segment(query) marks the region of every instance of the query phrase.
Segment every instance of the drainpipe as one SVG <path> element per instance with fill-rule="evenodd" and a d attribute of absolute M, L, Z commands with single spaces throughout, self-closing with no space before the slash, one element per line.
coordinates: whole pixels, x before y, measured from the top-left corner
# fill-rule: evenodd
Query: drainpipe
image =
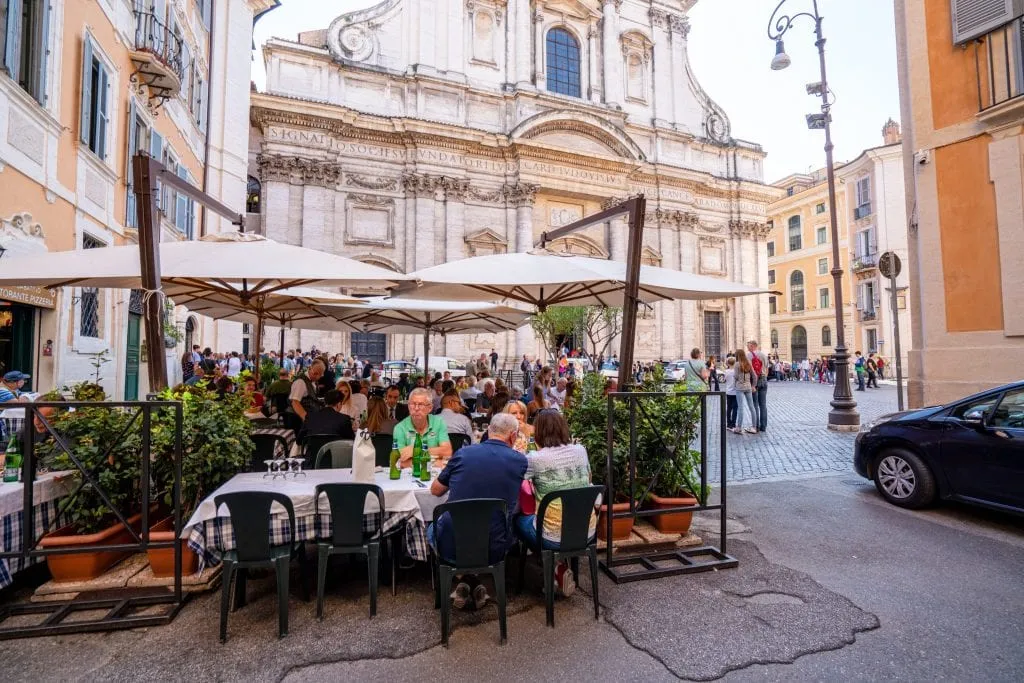
<path fill-rule="evenodd" d="M 216 25 L 216 13 L 217 5 L 216 0 L 210 0 L 209 54 L 207 78 L 208 92 L 205 117 L 206 125 L 203 165 L 202 192 L 207 192 L 209 177 L 210 136 L 212 123 L 210 119 L 212 108 L 212 78 L 215 49 L 214 40 Z M 200 238 L 206 234 L 208 210 L 204 206 L 200 230 Z"/>

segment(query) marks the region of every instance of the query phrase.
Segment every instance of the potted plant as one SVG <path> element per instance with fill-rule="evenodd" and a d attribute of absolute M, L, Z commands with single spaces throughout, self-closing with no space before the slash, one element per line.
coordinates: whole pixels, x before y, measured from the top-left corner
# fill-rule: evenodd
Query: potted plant
<path fill-rule="evenodd" d="M 700 401 L 694 397 L 684 396 L 685 387 L 678 385 L 667 392 L 667 396 L 642 400 L 637 423 L 637 479 L 651 490 L 645 505 L 649 509 L 670 508 L 697 505 L 699 500 L 706 500 L 707 491 L 701 492 L 698 473 L 701 454 L 690 447 L 698 433 L 700 417 Z M 653 524 L 662 533 L 688 534 L 693 512 L 674 512 L 650 517 Z M 653 377 L 642 387 L 646 391 L 658 391 L 661 385 L 659 368 Z"/>
<path fill-rule="evenodd" d="M 133 417 L 131 411 L 95 407 L 58 412 L 51 417 L 51 423 L 73 450 L 76 458 L 101 486 L 110 502 L 119 512 L 132 514 L 127 520 L 138 532 L 141 518 L 139 510 L 141 465 L 139 458 L 141 439 L 136 430 L 130 427 Z M 86 545 L 113 545 L 131 542 L 133 536 L 90 483 L 86 483 L 77 494 L 63 501 L 60 510 L 70 522 L 40 539 L 40 548 L 65 548 Z M 55 582 L 85 581 L 96 578 L 131 553 L 119 551 L 93 551 L 93 552 L 47 556 L 47 564 Z M 56 469 L 75 470 L 79 480 L 83 477 L 70 457 L 50 438 L 35 445 L 38 456 Z M 104 389 L 97 384 L 83 383 L 72 388 L 72 398 L 77 401 L 105 401 Z M 52 399 L 59 397 L 51 394 L 43 398 Z"/>
<path fill-rule="evenodd" d="M 179 386 L 160 393 L 160 400 L 182 401 L 182 444 L 181 519 L 185 521 L 205 497 L 245 467 L 253 447 L 249 437 L 251 426 L 244 414 L 248 401 L 240 392 L 219 398 L 217 393 L 198 386 Z M 154 482 L 158 498 L 169 513 L 150 528 L 150 542 L 174 541 L 175 537 L 172 494 L 174 479 L 174 410 L 163 410 L 155 414 L 151 434 Z M 161 577 L 174 576 L 174 548 L 148 549 L 147 553 L 154 576 Z M 182 539 L 183 575 L 196 572 L 197 558 Z"/>
<path fill-rule="evenodd" d="M 597 372 L 585 375 L 566 414 L 572 436 L 586 448 L 589 457 L 593 484 L 607 484 L 607 437 L 608 401 L 605 395 L 605 378 Z M 621 494 L 612 505 L 612 512 L 627 512 L 631 509 L 628 497 L 622 494 L 623 483 L 628 481 L 628 466 L 629 462 L 628 443 L 623 440 L 617 440 L 613 443 L 612 472 L 614 481 Z M 624 540 L 630 537 L 635 519 L 631 516 L 613 519 L 612 540 Z M 628 410 L 622 401 L 615 401 L 615 432 L 628 434 Z M 606 540 L 607 528 L 608 500 L 601 504 L 597 528 L 598 538 Z M 634 508 L 640 504 L 638 499 L 634 504 Z"/>

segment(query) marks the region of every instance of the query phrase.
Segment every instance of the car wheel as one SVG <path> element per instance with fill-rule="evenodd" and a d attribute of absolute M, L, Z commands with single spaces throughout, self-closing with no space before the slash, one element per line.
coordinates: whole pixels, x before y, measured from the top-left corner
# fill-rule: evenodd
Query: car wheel
<path fill-rule="evenodd" d="M 917 455 L 902 449 L 892 449 L 883 452 L 876 463 L 874 470 L 874 481 L 878 490 L 886 500 L 898 506 L 914 509 L 926 506 L 934 501 L 936 493 L 935 479 L 929 468 Z"/>

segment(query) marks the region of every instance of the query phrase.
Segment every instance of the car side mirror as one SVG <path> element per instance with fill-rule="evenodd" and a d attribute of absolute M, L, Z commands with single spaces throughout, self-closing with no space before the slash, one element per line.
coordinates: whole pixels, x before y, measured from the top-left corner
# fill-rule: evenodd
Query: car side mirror
<path fill-rule="evenodd" d="M 978 410 L 973 410 L 966 413 L 965 414 L 962 419 L 965 424 L 976 428 L 984 427 L 984 411 Z"/>

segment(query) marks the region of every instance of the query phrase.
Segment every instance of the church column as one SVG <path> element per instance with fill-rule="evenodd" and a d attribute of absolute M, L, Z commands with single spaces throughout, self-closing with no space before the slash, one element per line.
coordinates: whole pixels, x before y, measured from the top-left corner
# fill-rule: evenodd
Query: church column
<path fill-rule="evenodd" d="M 688 357 L 688 351 L 695 346 L 702 346 L 702 339 L 698 336 L 697 325 L 698 318 L 696 301 L 681 301 L 681 343 L 684 357 Z M 678 233 L 680 252 L 680 270 L 684 272 L 693 273 L 697 272 L 698 239 L 691 226 L 683 225 L 683 229 Z"/>
<path fill-rule="evenodd" d="M 669 31 L 671 42 L 671 80 L 676 86 L 670 89 L 673 95 L 672 115 L 672 121 L 677 123 L 685 119 L 684 115 L 686 104 L 685 98 L 689 90 L 684 86 L 687 78 L 686 71 L 686 42 L 690 27 L 688 19 L 684 16 L 668 15 Z"/>
<path fill-rule="evenodd" d="M 672 51 L 668 26 L 668 15 L 662 11 L 652 9 L 650 12 L 654 45 L 653 74 L 653 80 L 654 118 L 657 125 L 668 125 L 673 119 L 673 80 Z M 683 90 L 682 81 L 677 81 L 680 85 L 679 89 Z"/>
<path fill-rule="evenodd" d="M 445 263 L 465 258 L 465 218 L 466 208 L 465 201 L 469 185 L 469 180 L 447 179 L 447 185 L 445 189 L 446 204 L 445 251 Z"/>
<path fill-rule="evenodd" d="M 403 186 L 406 193 L 414 197 L 414 234 L 410 239 L 414 240 L 414 248 L 413 259 L 415 271 L 435 264 L 435 219 L 434 215 L 435 203 L 434 197 L 437 185 L 437 178 L 421 174 L 406 174 L 403 178 Z"/>
<path fill-rule="evenodd" d="M 465 37 L 467 33 L 466 8 L 464 3 L 449 3 L 449 19 L 447 23 L 447 31 L 446 40 L 448 45 L 447 64 L 448 72 L 465 73 Z"/>
<path fill-rule="evenodd" d="M 532 81 L 531 76 L 532 52 L 531 48 L 532 40 L 531 32 L 532 26 L 532 13 L 530 0 L 514 0 L 515 26 L 514 34 L 515 48 L 515 64 L 514 79 L 518 87 L 522 88 L 530 85 Z"/>
<path fill-rule="evenodd" d="M 290 209 L 290 179 L 291 171 L 287 158 L 261 154 L 257 158 L 262 189 L 262 206 L 264 226 L 264 233 L 268 238 L 287 244 L 287 228 Z"/>
<path fill-rule="evenodd" d="M 533 212 L 538 186 L 526 182 L 506 187 L 507 196 L 510 204 L 516 206 L 516 252 L 523 253 L 533 249 L 534 238 Z M 531 347 L 534 341 L 533 331 L 527 326 L 522 326 L 516 332 L 516 357 L 521 358 L 524 353 L 530 353 Z"/>
<path fill-rule="evenodd" d="M 599 30 L 596 22 L 592 22 L 588 28 L 588 41 L 589 85 L 589 99 L 593 102 L 600 103 L 602 95 L 602 87 L 600 73 Z"/>
<path fill-rule="evenodd" d="M 301 244 L 305 247 L 328 252 L 333 251 L 333 218 L 335 214 L 335 191 L 341 172 L 337 164 L 313 160 L 302 160 L 303 187 L 302 216 L 302 233 Z"/>
<path fill-rule="evenodd" d="M 543 21 L 544 17 L 542 12 L 539 8 L 534 10 L 532 17 L 534 32 L 534 43 L 535 49 L 533 53 L 534 75 L 534 82 L 538 90 L 543 90 L 546 88 L 545 53 L 544 28 Z"/>
<path fill-rule="evenodd" d="M 677 307 L 675 301 L 665 301 L 660 304 L 661 341 L 660 354 L 662 359 L 669 361 L 679 357 L 679 341 L 677 331 Z M 664 216 L 660 221 L 659 232 L 659 240 L 663 267 L 674 268 L 676 261 L 676 248 L 674 231 L 669 218 Z M 659 209 L 658 213 L 665 213 Z"/>
<path fill-rule="evenodd" d="M 611 259 L 620 262 L 625 262 L 627 257 L 628 243 L 628 228 L 625 216 L 619 216 L 608 221 L 608 247 Z M 606 209 L 623 202 L 624 198 L 615 198 L 613 197 L 605 200 L 602 204 L 602 209 Z"/>
<path fill-rule="evenodd" d="M 604 0 L 602 18 L 603 35 L 604 99 L 607 104 L 620 106 L 623 101 L 623 88 L 621 68 L 622 64 L 622 56 L 619 41 L 618 16 L 617 7 L 621 4 L 621 0 Z"/>

